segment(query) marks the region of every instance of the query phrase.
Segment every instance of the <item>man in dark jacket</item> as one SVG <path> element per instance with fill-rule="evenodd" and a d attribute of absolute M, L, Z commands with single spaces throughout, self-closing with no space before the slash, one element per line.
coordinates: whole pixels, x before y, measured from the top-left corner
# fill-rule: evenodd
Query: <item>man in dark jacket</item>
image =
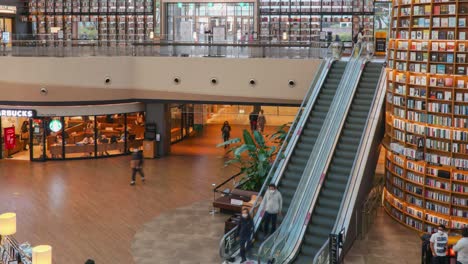
<path fill-rule="evenodd" d="M 145 179 L 144 174 L 142 170 L 143 160 L 143 153 L 141 150 L 135 149 L 134 148 L 132 155 L 131 165 L 132 171 L 132 180 L 130 184 L 131 186 L 135 185 L 136 176 L 137 172 L 141 175 L 142 182 L 145 182 Z"/>
<path fill-rule="evenodd" d="M 239 237 L 240 243 L 240 251 L 241 259 L 242 257 L 241 263 L 246 261 L 246 251 L 248 251 L 250 247 L 250 241 L 253 233 L 254 225 L 252 218 L 250 216 L 248 209 L 244 208 L 242 211 L 242 215 L 237 228 L 237 236 Z"/>

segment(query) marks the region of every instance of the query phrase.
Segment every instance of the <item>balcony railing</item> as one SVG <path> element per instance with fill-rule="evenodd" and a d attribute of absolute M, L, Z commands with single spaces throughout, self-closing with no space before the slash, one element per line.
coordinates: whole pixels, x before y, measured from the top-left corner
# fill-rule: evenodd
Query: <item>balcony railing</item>
<path fill-rule="evenodd" d="M 141 40 L 106 40 L 102 39 L 98 40 L 61 40 L 53 35 L 42 36 L 40 39 L 27 39 L 23 36 L 14 37 L 7 43 L 2 43 L 0 50 L 0 56 L 39 57 L 74 57 L 97 56 L 145 56 L 168 57 L 214 57 L 237 58 L 279 58 L 302 59 L 324 58 L 326 54 L 329 43 L 323 42 L 296 42 L 292 43 L 285 41 L 261 41 L 261 40 L 238 42 L 216 41 L 209 39 L 206 41 L 187 41 L 153 40 L 149 41 Z"/>

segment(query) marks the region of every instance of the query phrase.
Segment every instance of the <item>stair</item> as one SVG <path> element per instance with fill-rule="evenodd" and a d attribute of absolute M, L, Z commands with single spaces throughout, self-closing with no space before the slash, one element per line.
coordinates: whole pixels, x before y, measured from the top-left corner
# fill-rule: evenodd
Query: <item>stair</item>
<path fill-rule="evenodd" d="M 288 209 L 310 156 L 317 137 L 321 129 L 340 81 L 346 67 L 346 62 L 342 62 L 338 61 L 333 63 L 329 71 L 314 105 L 299 137 L 297 143 L 278 185 L 278 190 L 281 192 L 283 200 L 283 216 L 278 218 L 277 227 L 281 224 L 282 220 Z M 261 243 L 266 237 L 263 231 L 263 227 L 258 229 L 256 235 L 256 239 L 251 252 L 256 256 Z"/>
<path fill-rule="evenodd" d="M 382 64 L 376 63 L 368 63 L 365 67 L 360 80 L 343 128 L 338 143 L 336 147 L 321 190 L 305 234 L 302 243 L 300 251 L 293 263 L 300 264 L 312 263 L 316 254 L 327 240 L 334 226 L 351 171 L 358 149 L 360 140 L 364 131 L 364 126 L 366 122 L 374 96 L 382 68 Z"/>

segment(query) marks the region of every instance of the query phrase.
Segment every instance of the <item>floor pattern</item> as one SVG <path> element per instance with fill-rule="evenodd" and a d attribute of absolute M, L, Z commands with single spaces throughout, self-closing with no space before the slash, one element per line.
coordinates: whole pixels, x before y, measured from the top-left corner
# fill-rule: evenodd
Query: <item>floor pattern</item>
<path fill-rule="evenodd" d="M 195 203 L 189 206 L 179 208 L 170 212 L 164 213 L 143 225 L 143 229 L 137 232 L 132 243 L 132 252 L 136 264 L 172 264 L 176 263 L 185 264 L 220 264 L 221 260 L 217 252 L 224 227 L 224 222 L 228 216 L 217 214 L 213 215 L 209 213 L 212 200 Z"/>

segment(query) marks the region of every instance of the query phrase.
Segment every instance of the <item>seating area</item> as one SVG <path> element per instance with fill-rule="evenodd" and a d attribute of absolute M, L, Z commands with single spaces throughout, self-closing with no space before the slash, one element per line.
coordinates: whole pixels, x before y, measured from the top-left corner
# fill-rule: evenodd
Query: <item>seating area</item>
<path fill-rule="evenodd" d="M 64 118 L 65 128 L 60 132 L 51 132 L 46 138 L 47 153 L 49 157 L 54 159 L 61 158 L 65 155 L 72 158 L 87 157 L 95 156 L 95 152 L 99 156 L 117 155 L 126 153 L 131 148 L 141 148 L 143 141 L 145 129 L 141 119 L 139 121 L 137 115 L 115 115 L 111 116 L 81 117 Z"/>

